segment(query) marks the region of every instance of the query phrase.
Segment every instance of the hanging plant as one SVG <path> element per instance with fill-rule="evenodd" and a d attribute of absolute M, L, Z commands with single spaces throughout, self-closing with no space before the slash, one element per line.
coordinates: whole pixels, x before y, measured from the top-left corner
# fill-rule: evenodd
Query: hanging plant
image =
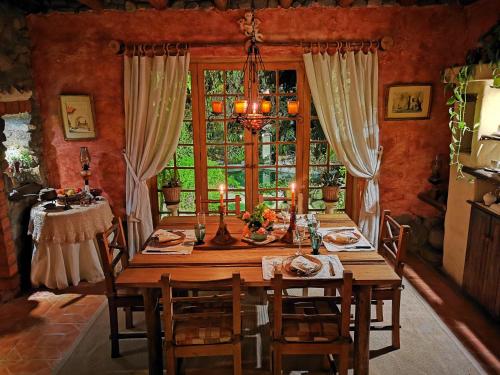
<path fill-rule="evenodd" d="M 463 165 L 460 160 L 460 156 L 462 141 L 466 133 L 475 131 L 476 125 L 472 128 L 468 126 L 465 120 L 465 115 L 467 99 L 467 89 L 469 81 L 473 74 L 474 68 L 472 65 L 467 65 L 460 68 L 460 69 L 455 77 L 444 77 L 446 88 L 452 90 L 452 96 L 447 100 L 447 105 L 450 106 L 449 111 L 450 119 L 449 126 L 452 136 L 452 140 L 449 146 L 450 152 L 450 165 L 456 165 L 457 169 L 457 176 L 460 178 L 464 177 L 462 170 L 463 169 Z"/>

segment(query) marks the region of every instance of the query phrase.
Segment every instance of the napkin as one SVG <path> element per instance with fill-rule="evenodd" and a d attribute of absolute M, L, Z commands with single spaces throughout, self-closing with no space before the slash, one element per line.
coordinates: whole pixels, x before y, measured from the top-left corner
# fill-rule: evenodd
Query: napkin
<path fill-rule="evenodd" d="M 159 247 L 155 246 L 146 246 L 142 253 L 145 254 L 156 254 L 156 255 L 160 254 L 171 255 L 188 255 L 192 253 L 194 246 L 195 237 L 194 230 L 184 230 L 186 237 L 183 243 L 178 244 L 173 246 L 167 246 L 161 247 L 161 242 Z"/>
<path fill-rule="evenodd" d="M 290 264 L 291 267 L 296 270 L 300 271 L 305 274 L 309 274 L 313 272 L 316 268 L 316 263 L 313 262 L 306 258 L 302 256 L 301 256 L 294 258 Z"/>
<path fill-rule="evenodd" d="M 360 236 L 359 241 L 353 244 L 344 244 L 346 245 L 335 244 L 328 242 L 324 241 L 325 248 L 329 251 L 333 252 L 338 251 L 374 251 L 375 249 L 371 244 L 359 231 L 356 227 L 337 227 L 323 228 L 323 227 L 317 230 L 326 237 L 329 233 L 333 233 L 342 231 L 349 230 L 356 233 Z"/>
<path fill-rule="evenodd" d="M 180 236 L 167 230 L 162 229 L 158 229 L 158 230 L 154 232 L 153 236 L 157 237 L 159 242 L 161 243 L 163 242 L 167 242 L 179 239 L 181 237 Z"/>

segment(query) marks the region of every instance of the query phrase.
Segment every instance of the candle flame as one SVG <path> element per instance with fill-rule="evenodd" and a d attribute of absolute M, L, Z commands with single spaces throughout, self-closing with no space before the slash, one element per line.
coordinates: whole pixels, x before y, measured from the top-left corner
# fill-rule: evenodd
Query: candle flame
<path fill-rule="evenodd" d="M 219 190 L 221 193 L 221 194 L 223 193 L 225 189 L 225 185 L 224 184 L 220 184 L 222 185 L 219 185 Z"/>
<path fill-rule="evenodd" d="M 296 185 L 297 184 L 293 183 L 291 185 L 291 190 L 294 191 L 295 191 Z"/>

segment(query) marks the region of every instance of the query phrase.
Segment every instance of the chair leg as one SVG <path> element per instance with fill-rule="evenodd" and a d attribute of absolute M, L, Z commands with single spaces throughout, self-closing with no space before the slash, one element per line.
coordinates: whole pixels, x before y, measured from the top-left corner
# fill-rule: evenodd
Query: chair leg
<path fill-rule="evenodd" d="M 167 347 L 166 352 L 166 364 L 167 374 L 170 375 L 175 375 L 176 373 L 177 364 L 175 356 L 174 349 L 173 345 L 165 343 Z"/>
<path fill-rule="evenodd" d="M 338 374 L 341 375 L 346 375 L 348 374 L 349 362 L 349 347 L 348 345 L 344 345 L 340 351 L 338 369 Z"/>
<path fill-rule="evenodd" d="M 241 375 L 242 373 L 242 359 L 241 346 L 241 342 L 239 342 L 233 345 L 233 374 L 236 375 Z"/>
<path fill-rule="evenodd" d="M 119 340 L 118 333 L 119 335 L 118 328 L 118 314 L 116 305 L 112 299 L 108 299 L 108 304 L 110 324 L 110 329 L 111 351 L 111 357 L 114 358 L 120 357 Z"/>
<path fill-rule="evenodd" d="M 397 349 L 401 348 L 400 347 L 400 311 L 401 289 L 395 290 L 392 302 L 392 346 Z"/>
<path fill-rule="evenodd" d="M 384 304 L 382 300 L 377 300 L 376 307 L 376 321 L 379 322 L 383 322 L 384 318 L 383 317 L 383 306 Z"/>
<path fill-rule="evenodd" d="M 273 375 L 281 375 L 282 373 L 282 359 L 281 352 L 278 347 L 274 347 L 273 352 Z"/>
<path fill-rule="evenodd" d="M 133 319 L 133 315 L 132 308 L 130 307 L 126 307 L 124 308 L 125 314 L 125 319 L 126 327 L 127 329 L 131 329 L 134 328 Z"/>

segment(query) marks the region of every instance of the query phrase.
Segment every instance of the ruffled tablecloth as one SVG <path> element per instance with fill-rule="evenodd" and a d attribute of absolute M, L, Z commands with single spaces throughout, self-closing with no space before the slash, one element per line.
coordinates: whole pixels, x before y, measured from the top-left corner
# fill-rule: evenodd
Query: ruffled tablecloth
<path fill-rule="evenodd" d="M 33 237 L 34 249 L 31 267 L 31 281 L 35 287 L 42 284 L 53 289 L 61 289 L 66 288 L 70 285 L 77 285 L 82 279 L 91 282 L 100 282 L 104 277 L 95 241 L 96 234 L 105 230 L 111 226 L 113 217 L 108 201 L 100 201 L 95 204 L 83 207 L 75 204 L 71 210 L 56 212 L 47 212 L 40 206 L 34 206 L 31 211 L 28 233 Z"/>

